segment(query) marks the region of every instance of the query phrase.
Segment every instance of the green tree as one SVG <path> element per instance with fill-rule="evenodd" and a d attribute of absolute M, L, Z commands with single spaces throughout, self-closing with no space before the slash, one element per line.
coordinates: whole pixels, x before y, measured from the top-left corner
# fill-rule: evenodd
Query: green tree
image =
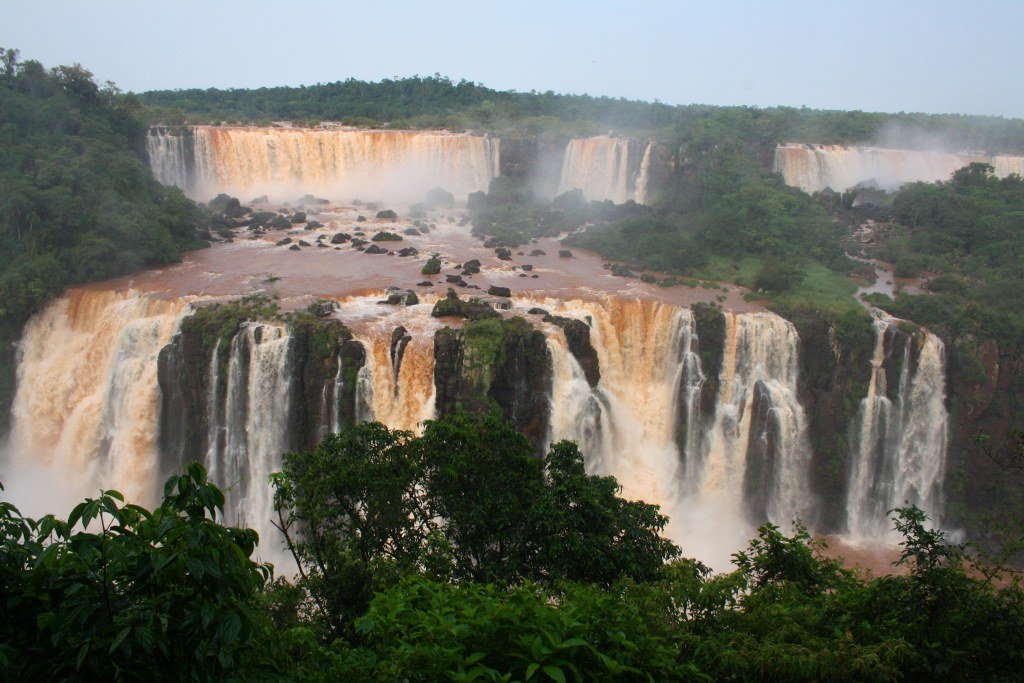
<path fill-rule="evenodd" d="M 167 481 L 162 504 L 153 511 L 124 502 L 120 492 L 107 491 L 76 506 L 66 521 L 49 515 L 37 521 L 22 517 L 12 504 L 0 501 L 0 570 L 4 587 L 0 601 L 0 673 L 5 680 L 234 680 L 273 675 L 276 669 L 265 619 L 253 600 L 270 576 L 271 568 L 250 560 L 258 540 L 255 531 L 222 526 L 215 520 L 223 510 L 223 494 L 207 480 L 203 467 L 193 464 Z"/>

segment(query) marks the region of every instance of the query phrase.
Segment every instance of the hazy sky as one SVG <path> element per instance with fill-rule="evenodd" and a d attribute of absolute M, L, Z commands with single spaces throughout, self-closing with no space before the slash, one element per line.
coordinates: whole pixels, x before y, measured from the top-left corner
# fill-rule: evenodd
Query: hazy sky
<path fill-rule="evenodd" d="M 474 1 L 470 2 L 308 1 L 206 1 L 0 0 L 0 46 L 20 48 L 23 58 L 37 59 L 47 66 L 80 62 L 101 80 L 113 80 L 124 90 L 309 84 L 354 78 L 372 80 L 396 76 L 440 74 L 497 88 L 617 96 L 679 104 L 689 103 L 811 106 L 817 108 L 970 113 L 1024 117 L 1024 2 L 984 0 L 805 2 L 770 1 L 644 2 Z"/>

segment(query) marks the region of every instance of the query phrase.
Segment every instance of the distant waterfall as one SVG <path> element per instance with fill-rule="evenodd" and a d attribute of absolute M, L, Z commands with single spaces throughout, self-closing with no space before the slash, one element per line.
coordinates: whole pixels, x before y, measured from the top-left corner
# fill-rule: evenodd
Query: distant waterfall
<path fill-rule="evenodd" d="M 994 157 L 968 153 L 955 153 L 834 145 L 783 144 L 775 149 L 774 170 L 782 174 L 786 183 L 810 193 L 820 191 L 827 187 L 839 193 L 865 182 L 874 181 L 880 188 L 891 191 L 906 183 L 919 181 L 930 182 L 949 180 L 954 171 L 974 162 L 988 163 L 993 165 L 999 178 L 1014 173 L 1024 173 L 1024 157 L 1000 155 Z"/>
<path fill-rule="evenodd" d="M 557 195 L 576 189 L 582 190 L 586 198 L 592 200 L 610 200 L 618 204 L 632 199 L 642 204 L 646 199 L 652 143 L 641 143 L 629 139 L 608 137 L 571 139 L 564 152 Z"/>
<path fill-rule="evenodd" d="M 277 201 L 292 201 L 300 195 L 311 192 L 337 201 L 357 198 L 419 201 L 432 187 L 441 186 L 462 199 L 473 191 L 486 191 L 490 181 L 499 172 L 499 140 L 493 137 L 435 131 L 404 131 L 327 129 L 255 128 L 200 126 L 192 128 L 191 149 L 183 138 L 152 128 L 146 142 L 154 176 L 163 183 L 177 185 L 196 198 L 205 199 L 223 191 L 247 201 L 254 195 L 268 195 Z"/>
<path fill-rule="evenodd" d="M 166 185 L 176 186 L 190 194 L 193 189 L 193 180 L 191 136 L 186 136 L 161 127 L 153 127 L 146 138 L 146 148 L 150 167 L 156 180 Z"/>
<path fill-rule="evenodd" d="M 902 351 L 898 390 L 894 403 L 887 395 L 886 374 L 883 364 L 887 355 L 887 340 L 891 339 L 896 323 L 895 319 L 881 318 L 875 321 L 875 344 L 868 393 L 861 405 L 860 427 L 852 455 L 850 482 L 846 509 L 848 530 L 852 535 L 869 538 L 881 537 L 889 528 L 888 511 L 909 502 L 919 506 L 937 523 L 941 520 L 941 489 L 945 468 L 948 417 L 945 407 L 945 367 L 943 343 L 936 336 L 926 331 L 913 369 L 913 338 L 907 340 Z"/>

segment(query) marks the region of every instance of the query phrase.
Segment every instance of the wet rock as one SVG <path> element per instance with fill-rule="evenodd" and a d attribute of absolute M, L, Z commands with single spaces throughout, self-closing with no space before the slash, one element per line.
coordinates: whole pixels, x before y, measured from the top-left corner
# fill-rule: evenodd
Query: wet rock
<path fill-rule="evenodd" d="M 539 277 L 537 274 L 534 274 L 530 276 L 531 278 L 536 279 Z"/>
<path fill-rule="evenodd" d="M 568 348 L 579 364 L 591 388 L 597 386 L 600 379 L 600 371 L 597 353 L 590 341 L 590 328 L 585 322 L 576 319 L 549 315 L 542 320 L 561 326 L 566 339 Z"/>
<path fill-rule="evenodd" d="M 457 274 L 450 274 L 446 276 L 446 282 L 451 283 L 456 283 L 463 282 L 462 276 Z"/>
<path fill-rule="evenodd" d="M 511 290 L 507 287 L 491 285 L 487 291 L 488 295 L 503 297 L 507 298 L 512 296 Z"/>
<path fill-rule="evenodd" d="M 308 247 L 313 246 L 308 241 L 302 240 L 298 240 L 298 245 L 302 247 Z"/>
<path fill-rule="evenodd" d="M 419 229 L 415 228 L 407 228 L 402 232 L 406 235 L 411 236 L 418 236 L 421 234 Z"/>
<path fill-rule="evenodd" d="M 289 250 L 296 251 L 300 250 L 300 248 L 298 244 L 292 244 L 289 248 Z"/>
<path fill-rule="evenodd" d="M 548 316 L 549 312 L 545 309 L 537 307 L 533 307 L 528 310 L 528 314 L 537 315 Z"/>
<path fill-rule="evenodd" d="M 422 287 L 433 286 L 434 283 L 430 281 L 422 281 L 416 284 L 418 286 Z"/>
<path fill-rule="evenodd" d="M 431 315 L 438 318 L 445 317 L 459 317 L 475 321 L 484 319 L 501 317 L 499 313 L 488 304 L 477 299 L 461 300 L 453 289 L 449 288 L 445 299 L 439 300 L 433 307 Z"/>
<path fill-rule="evenodd" d="M 372 244 L 364 250 L 366 254 L 372 254 L 377 255 L 390 253 L 389 250 L 382 248 L 376 244 Z"/>
<path fill-rule="evenodd" d="M 464 274 L 469 275 L 476 274 L 480 272 L 481 262 L 477 259 L 472 259 L 462 264 Z"/>
<path fill-rule="evenodd" d="M 370 244 L 367 240 L 359 238 L 352 238 L 351 243 L 354 247 L 359 248 L 363 247 L 367 244 Z"/>
<path fill-rule="evenodd" d="M 547 255 L 545 254 L 547 253 L 542 250 L 538 249 L 535 249 L 530 252 L 529 256 L 542 256 Z"/>
<path fill-rule="evenodd" d="M 381 301 L 382 304 L 411 306 L 420 303 L 417 294 L 411 290 L 400 290 L 390 292 L 385 300 Z"/>
<path fill-rule="evenodd" d="M 351 235 L 347 233 L 337 233 L 330 238 L 330 243 L 335 245 L 342 244 L 351 239 Z"/>
<path fill-rule="evenodd" d="M 525 264 L 521 266 L 522 270 L 527 271 L 532 271 L 533 269 L 533 265 L 529 264 Z"/>
<path fill-rule="evenodd" d="M 329 301 L 319 301 L 311 306 L 310 311 L 319 318 L 323 318 L 331 316 L 335 310 L 337 310 L 339 306 L 337 302 Z"/>
<path fill-rule="evenodd" d="M 503 260 L 511 260 L 512 255 L 510 250 L 505 247 L 501 247 L 494 249 L 498 259 Z"/>
<path fill-rule="evenodd" d="M 276 243 L 279 246 L 290 244 L 293 240 L 289 237 L 284 237 Z"/>
<path fill-rule="evenodd" d="M 317 242 L 316 246 L 320 248 L 329 248 L 329 246 L 328 245 L 323 243 L 324 242 Z"/>
<path fill-rule="evenodd" d="M 562 249 L 558 251 L 559 257 L 566 258 L 573 258 L 573 254 L 570 250 L 566 249 Z"/>
<path fill-rule="evenodd" d="M 611 264 L 607 267 L 614 276 L 632 278 L 636 277 L 635 273 L 627 266 L 623 264 L 619 264 Z"/>
<path fill-rule="evenodd" d="M 398 251 L 398 257 L 404 257 L 415 256 L 419 254 L 418 250 L 412 247 L 406 247 Z"/>

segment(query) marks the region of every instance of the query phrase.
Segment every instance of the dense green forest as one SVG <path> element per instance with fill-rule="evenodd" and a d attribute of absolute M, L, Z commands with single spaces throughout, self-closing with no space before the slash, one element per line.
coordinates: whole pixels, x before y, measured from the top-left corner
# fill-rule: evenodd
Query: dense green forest
<path fill-rule="evenodd" d="M 979 564 L 962 546 L 952 545 L 914 508 L 893 510 L 894 525 L 902 535 L 901 574 L 874 578 L 843 568 L 799 527 L 790 537 L 768 524 L 734 560 L 735 570 L 716 576 L 659 535 L 666 521 L 654 506 L 620 499 L 614 478 L 587 476 L 576 444 L 559 442 L 539 461 L 526 439 L 497 417 L 453 417 L 427 423 L 422 437 L 368 423 L 327 438 L 312 451 L 288 454 L 273 481 L 280 518 L 301 571 L 295 582 L 272 580 L 272 567 L 253 561 L 255 532 L 222 525 L 224 497 L 197 464 L 168 480 L 162 504 L 154 511 L 126 503 L 112 490 L 78 505 L 67 518 L 26 519 L 10 504 L 0 501 L 0 674 L 6 680 L 349 680 L 353 681 L 782 680 L 1018 680 L 1024 660 L 1024 591 L 997 566 Z"/>
<path fill-rule="evenodd" d="M 1015 348 L 1024 348 L 1024 221 L 1024 179 L 1015 175 L 1003 179 L 995 178 L 992 167 L 984 164 L 973 164 L 956 172 L 949 182 L 911 184 L 894 195 L 887 213 L 890 222 L 879 238 L 878 255 L 895 265 L 897 275 L 910 276 L 928 275 L 926 286 L 930 294 L 913 296 L 902 293 L 894 301 L 883 295 L 876 295 L 872 302 L 899 316 L 947 332 L 952 339 L 968 333 L 1000 341 Z"/>
<path fill-rule="evenodd" d="M 14 373 L 8 347 L 30 315 L 70 284 L 105 279 L 150 266 L 178 260 L 182 250 L 206 245 L 201 239 L 211 221 L 210 215 L 176 189 L 156 183 L 137 150 L 141 150 L 147 129 L 138 104 L 121 97 L 111 83 L 99 88 L 88 71 L 77 65 L 45 69 L 38 61 L 19 61 L 17 50 L 1 49 L 2 67 L 0 74 L 0 432 L 6 423 Z"/>
<path fill-rule="evenodd" d="M 0 50 L 4 56 L 0 87 L 0 325 L 18 327 L 28 316 L 68 284 L 109 278 L 148 266 L 177 260 L 182 249 L 200 246 L 196 233 L 203 220 L 202 212 L 177 189 L 156 183 L 137 151 L 147 130 L 138 108 L 120 97 L 111 83 L 100 89 L 88 71 L 78 65 L 47 70 L 37 61 L 19 61 L 15 50 Z"/>
<path fill-rule="evenodd" d="M 787 107 L 766 108 L 695 105 L 678 106 L 605 97 L 531 92 L 498 91 L 469 81 L 456 82 L 436 74 L 375 82 L 349 80 L 308 86 L 247 89 L 193 89 L 139 93 L 138 100 L 149 107 L 149 121 L 171 125 L 226 122 L 267 124 L 279 120 L 309 123 L 336 121 L 351 125 L 414 128 L 478 129 L 529 134 L 584 134 L 616 130 L 623 133 L 652 135 L 670 141 L 678 130 L 693 131 L 696 136 L 714 135 L 717 129 L 728 128 L 771 146 L 780 141 L 846 143 L 876 140 L 892 124 L 914 134 L 920 144 L 933 144 L 939 138 L 955 149 L 987 149 L 1024 153 L 1024 121 L 981 116 L 876 113 L 856 111 L 826 111 Z"/>

